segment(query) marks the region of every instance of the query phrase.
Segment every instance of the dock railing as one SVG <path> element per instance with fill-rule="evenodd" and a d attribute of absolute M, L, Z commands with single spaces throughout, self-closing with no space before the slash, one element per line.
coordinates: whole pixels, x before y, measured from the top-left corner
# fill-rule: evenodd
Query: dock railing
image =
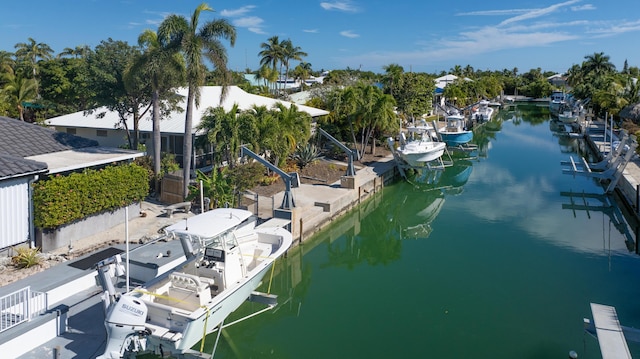
<path fill-rule="evenodd" d="M 29 286 L 6 295 L 0 298 L 0 332 L 5 331 L 21 323 L 29 321 L 47 310 L 47 293 L 32 291 Z"/>

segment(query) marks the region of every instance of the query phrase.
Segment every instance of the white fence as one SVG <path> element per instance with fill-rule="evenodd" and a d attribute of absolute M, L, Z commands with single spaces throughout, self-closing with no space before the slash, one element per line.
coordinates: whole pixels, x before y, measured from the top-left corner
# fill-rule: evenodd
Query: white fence
<path fill-rule="evenodd" d="M 33 318 L 41 314 L 47 310 L 47 298 L 46 294 L 41 292 L 31 291 L 29 286 L 6 295 L 0 298 L 0 332 L 7 330 L 23 322 L 29 321 Z"/>

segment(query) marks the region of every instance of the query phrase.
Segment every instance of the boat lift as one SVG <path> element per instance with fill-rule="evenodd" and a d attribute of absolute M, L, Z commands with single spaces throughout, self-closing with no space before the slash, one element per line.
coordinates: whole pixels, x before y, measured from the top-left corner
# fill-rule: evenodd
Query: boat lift
<path fill-rule="evenodd" d="M 561 165 L 569 166 L 568 170 L 563 168 L 562 172 L 566 174 L 579 175 L 587 177 L 599 179 L 601 181 L 610 181 L 605 191 L 607 193 L 611 193 L 615 188 L 627 164 L 635 154 L 638 143 L 629 136 L 624 136 L 615 150 L 612 149 L 605 160 L 592 165 L 588 163 L 583 156 L 580 162 L 575 161 L 572 156 L 569 161 L 561 161 Z M 593 171 L 594 168 L 601 171 Z"/>
<path fill-rule="evenodd" d="M 264 159 L 247 148 L 243 145 L 241 148 L 241 157 L 246 155 L 251 157 L 270 169 L 277 173 L 283 180 L 285 184 L 285 188 L 283 200 L 280 208 L 282 209 L 289 210 L 295 207 L 295 201 L 291 189 L 299 187 L 300 183 L 297 173 L 292 173 L 288 174 L 276 166 L 270 163 Z"/>
<path fill-rule="evenodd" d="M 346 154 L 348 158 L 348 162 L 346 171 L 345 176 L 355 176 L 356 172 L 354 168 L 354 159 L 357 155 L 357 152 L 349 148 L 343 144 L 321 128 L 316 127 L 320 134 L 324 136 L 343 150 Z"/>

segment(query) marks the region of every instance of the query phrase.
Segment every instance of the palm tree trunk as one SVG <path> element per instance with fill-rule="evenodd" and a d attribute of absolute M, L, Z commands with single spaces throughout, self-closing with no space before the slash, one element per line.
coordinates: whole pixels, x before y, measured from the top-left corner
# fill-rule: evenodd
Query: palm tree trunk
<path fill-rule="evenodd" d="M 153 126 L 153 157 L 154 185 L 154 190 L 157 195 L 159 191 L 159 177 L 161 169 L 161 143 L 160 120 L 160 111 L 159 94 L 157 89 L 153 93 L 152 103 L 153 105 L 153 120 L 152 118 Z"/>
<path fill-rule="evenodd" d="M 193 110 L 195 90 L 191 84 L 188 91 L 187 102 L 183 148 L 183 194 L 185 199 L 189 193 L 189 189 L 191 162 L 191 155 L 193 143 L 192 137 Z"/>

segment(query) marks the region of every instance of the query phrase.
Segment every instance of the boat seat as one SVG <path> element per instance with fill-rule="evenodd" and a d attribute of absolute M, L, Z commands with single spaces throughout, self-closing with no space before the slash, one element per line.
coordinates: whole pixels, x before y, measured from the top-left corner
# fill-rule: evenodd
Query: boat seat
<path fill-rule="evenodd" d="M 211 300 L 211 294 L 210 287 L 213 283 L 213 279 L 204 278 L 189 274 L 177 272 L 170 274 L 171 285 L 168 290 L 168 295 L 174 301 L 173 305 L 177 307 L 190 310 L 194 310 L 201 306 L 203 306 Z"/>

